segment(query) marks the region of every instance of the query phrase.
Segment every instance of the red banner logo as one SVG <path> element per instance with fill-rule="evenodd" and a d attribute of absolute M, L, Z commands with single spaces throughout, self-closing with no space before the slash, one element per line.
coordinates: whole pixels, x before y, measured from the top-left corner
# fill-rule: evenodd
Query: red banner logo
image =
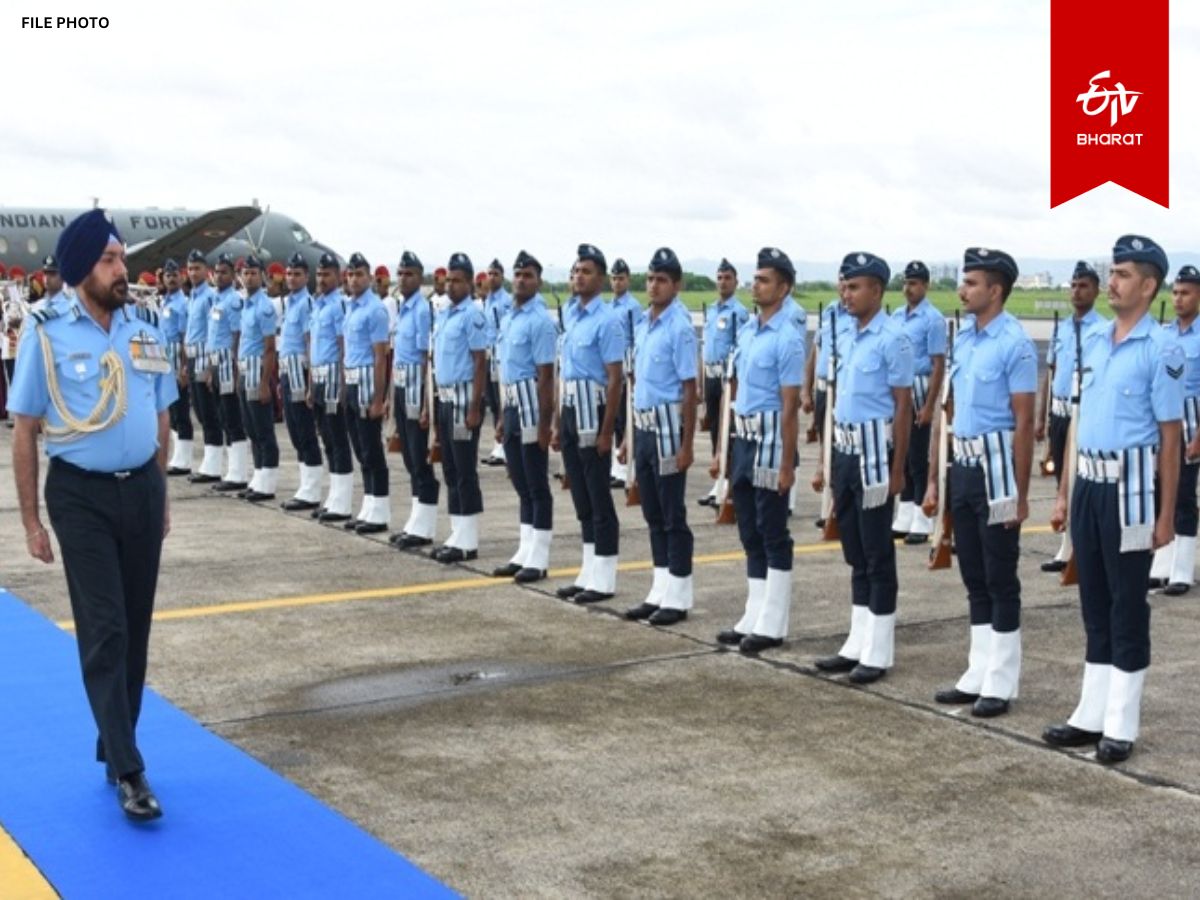
<path fill-rule="evenodd" d="M 1162 206 L 1169 207 L 1169 109 L 1168 0 L 1145 0 L 1131 16 L 1127 5 L 1110 0 L 1051 0 L 1051 209 L 1110 181 Z M 1120 35 L 1114 38 L 1112 22 L 1121 21 Z"/>

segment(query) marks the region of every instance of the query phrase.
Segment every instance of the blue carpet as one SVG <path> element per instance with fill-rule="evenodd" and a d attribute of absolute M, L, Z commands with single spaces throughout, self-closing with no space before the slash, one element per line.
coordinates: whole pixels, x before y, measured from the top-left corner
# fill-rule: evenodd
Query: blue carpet
<path fill-rule="evenodd" d="M 449 890 L 351 822 L 207 729 L 148 689 L 139 730 L 139 744 L 148 763 L 148 774 L 166 813 L 159 821 L 144 826 L 125 820 L 94 756 L 95 732 L 83 690 L 74 638 L 6 591 L 0 590 L 0 822 L 58 891 L 68 899 L 140 896 L 157 898 L 314 897 L 454 897 Z"/>

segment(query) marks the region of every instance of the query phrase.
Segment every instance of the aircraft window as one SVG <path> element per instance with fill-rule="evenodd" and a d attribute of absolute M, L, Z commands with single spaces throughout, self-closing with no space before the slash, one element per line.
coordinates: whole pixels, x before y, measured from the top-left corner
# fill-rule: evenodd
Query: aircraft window
<path fill-rule="evenodd" d="M 33 236 L 27 239 L 27 252 L 30 254 L 37 254 L 39 247 L 37 240 Z"/>
<path fill-rule="evenodd" d="M 308 244 L 312 242 L 311 235 L 301 226 L 293 223 L 292 230 L 293 239 L 298 243 Z"/>

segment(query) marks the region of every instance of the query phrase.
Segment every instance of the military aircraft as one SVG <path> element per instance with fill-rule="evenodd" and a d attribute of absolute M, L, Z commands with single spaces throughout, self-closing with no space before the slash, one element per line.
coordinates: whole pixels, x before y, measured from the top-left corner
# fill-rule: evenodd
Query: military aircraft
<path fill-rule="evenodd" d="M 132 282 L 144 271 L 154 271 L 168 258 L 174 258 L 182 265 L 191 249 L 200 249 L 212 263 L 219 254 L 227 252 L 236 258 L 255 253 L 266 265 L 273 261 L 285 262 L 295 252 L 301 252 L 309 262 L 310 272 L 315 272 L 317 261 L 323 253 L 334 251 L 315 240 L 299 222 L 283 214 L 259 207 L 256 200 L 253 205 L 223 208 L 209 211 L 150 207 L 138 209 L 113 209 L 109 211 L 127 245 L 127 264 Z M 54 251 L 60 232 L 85 209 L 0 207 L 0 260 L 8 270 L 17 265 L 30 273 L 40 268 L 44 257 Z"/>

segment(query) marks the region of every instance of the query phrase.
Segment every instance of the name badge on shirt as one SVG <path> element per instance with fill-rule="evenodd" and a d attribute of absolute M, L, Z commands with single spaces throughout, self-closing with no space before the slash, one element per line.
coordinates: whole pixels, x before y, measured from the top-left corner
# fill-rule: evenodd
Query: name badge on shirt
<path fill-rule="evenodd" d="M 132 365 L 136 371 L 157 374 L 165 374 L 171 372 L 171 367 L 166 355 L 165 348 L 151 335 L 145 332 L 140 332 L 131 338 L 129 348 Z"/>
<path fill-rule="evenodd" d="M 222 317 L 222 313 L 220 309 L 214 308 L 211 313 L 211 319 L 214 321 L 220 321 Z"/>
<path fill-rule="evenodd" d="M 720 330 L 726 330 L 728 326 L 728 318 L 718 318 L 717 328 Z"/>

